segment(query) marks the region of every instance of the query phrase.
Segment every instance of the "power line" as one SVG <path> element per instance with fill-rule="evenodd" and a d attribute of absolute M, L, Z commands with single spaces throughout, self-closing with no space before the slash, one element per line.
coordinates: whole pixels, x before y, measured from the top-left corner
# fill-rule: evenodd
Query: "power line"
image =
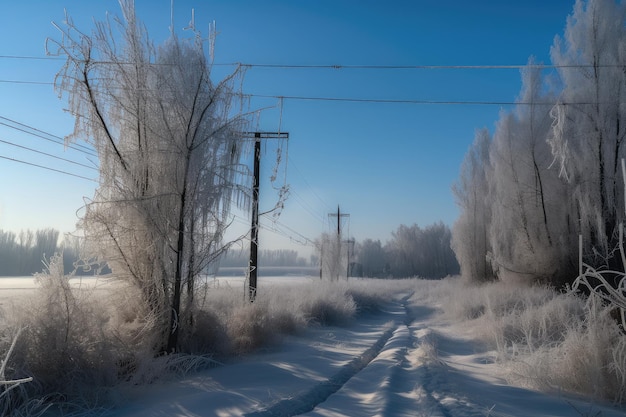
<path fill-rule="evenodd" d="M 283 228 L 296 235 L 305 241 L 304 245 L 309 244 L 314 244 L 313 240 L 305 236 L 294 229 L 277 220 L 272 220 L 272 224 L 276 226 L 272 229 L 277 233 L 281 234 L 285 237 L 287 237 L 292 240 L 297 241 L 293 236 L 277 228 Z M 265 228 L 270 226 L 264 225 Z"/>
<path fill-rule="evenodd" d="M 65 58 L 49 56 L 31 56 L 9 55 L 0 55 L 0 59 L 5 59 L 26 60 L 57 60 L 57 61 L 61 60 L 65 60 Z"/>
<path fill-rule="evenodd" d="M 294 201 L 305 211 L 313 218 L 317 221 L 319 221 L 324 227 L 325 223 L 325 217 L 315 212 L 315 210 L 294 190 L 290 188 L 290 194 L 294 196 Z"/>
<path fill-rule="evenodd" d="M 437 100 L 415 99 L 392 99 L 370 98 L 342 97 L 291 95 L 280 95 L 258 94 L 240 94 L 244 98 L 261 98 L 287 100 L 302 101 L 348 102 L 353 103 L 401 104 L 424 105 L 444 105 L 499 106 L 527 105 L 530 106 L 555 106 L 556 102 L 517 101 L 485 100 Z M 573 102 L 562 101 L 557 104 L 568 106 L 569 105 L 591 105 L 604 104 L 601 102 L 587 101 Z M 0 83 L 44 84 L 53 85 L 51 83 L 28 81 L 0 80 Z"/>
<path fill-rule="evenodd" d="M 496 105 L 500 106 L 513 105 L 536 105 L 553 106 L 557 104 L 562 105 L 594 105 L 602 103 L 590 102 L 574 102 L 560 101 L 546 102 L 524 101 L 482 101 L 460 100 L 433 100 L 411 99 L 387 99 L 340 97 L 301 96 L 268 95 L 256 94 L 244 94 L 243 97 L 258 98 L 267 98 L 288 100 L 311 101 L 345 102 L 360 103 L 404 104 L 429 105 Z"/>
<path fill-rule="evenodd" d="M 288 165 L 292 167 L 297 173 L 301 178 L 305 184 L 311 191 L 316 198 L 329 210 L 331 210 L 331 208 L 329 204 L 319 196 L 319 195 L 306 179 L 303 174 L 298 167 L 293 161 L 292 159 L 288 157 L 287 160 L 288 161 Z M 320 219 L 321 218 L 325 219 L 326 215 L 320 215 Z"/>
<path fill-rule="evenodd" d="M 622 65 L 614 64 L 599 65 L 585 64 L 572 64 L 552 65 L 534 64 L 530 65 L 526 64 L 502 65 L 341 65 L 337 64 L 333 65 L 299 64 L 263 64 L 234 63 L 222 65 L 240 65 L 241 67 L 254 68 L 291 69 L 311 69 L 358 70 L 362 69 L 367 70 L 445 70 L 450 69 L 473 70 L 496 69 L 494 70 L 505 69 L 548 69 L 571 68 L 595 68 L 599 67 L 606 68 L 622 68 Z"/>
<path fill-rule="evenodd" d="M 2 122 L 0 124 L 10 128 L 57 144 L 65 145 L 65 140 L 58 136 L 26 124 L 17 121 L 6 117 L 0 116 L 0 119 L 21 127 L 18 127 Z M 97 157 L 96 153 L 88 147 L 80 144 L 71 144 L 66 147 L 84 153 L 90 156 Z"/>
<path fill-rule="evenodd" d="M 70 176 L 71 176 L 83 179 L 94 182 L 98 182 L 97 180 L 68 172 L 61 170 L 33 163 L 17 159 L 0 155 L 0 159 L 3 159 L 23 164 L 55 172 Z"/>
<path fill-rule="evenodd" d="M 312 244 L 314 244 L 312 240 L 291 228 L 277 221 L 271 221 L 275 226 L 273 227 L 264 223 L 260 223 L 260 228 L 267 231 L 275 234 L 289 239 L 294 242 L 295 242 L 304 246 L 309 246 Z M 233 220 L 235 222 L 242 225 L 249 226 L 248 220 L 243 218 L 240 216 L 232 214 Z M 284 230 L 280 230 L 276 225 L 283 227 L 291 231 L 295 235 L 305 241 L 303 242 L 297 238 L 290 234 L 285 232 Z"/>
<path fill-rule="evenodd" d="M 6 140 L 0 139 L 0 143 L 4 143 L 9 145 L 36 153 L 53 158 L 84 167 L 97 171 L 97 168 L 68 159 L 44 152 L 31 148 L 14 143 Z"/>
<path fill-rule="evenodd" d="M 52 82 L 31 81 L 26 80 L 0 80 L 0 83 L 21 84 L 43 85 L 54 85 L 54 83 Z"/>
<path fill-rule="evenodd" d="M 451 69 L 470 70 L 482 70 L 486 69 L 503 70 L 537 69 L 584 68 L 613 68 L 622 69 L 624 65 L 616 64 L 601 64 L 597 65 L 591 64 L 494 64 L 460 65 L 456 64 L 446 65 L 427 64 L 405 65 L 394 65 L 396 64 L 382 65 L 350 64 L 295 64 L 273 63 L 260 63 L 231 62 L 227 63 L 213 63 L 214 66 L 238 66 L 248 68 L 293 69 L 308 69 L 357 70 L 443 70 Z M 36 60 L 43 61 L 48 60 L 63 61 L 67 58 L 55 56 L 31 56 L 9 55 L 0 55 L 0 59 L 25 60 Z M 94 64 L 135 64 L 132 62 L 96 60 L 89 61 Z M 172 65 L 151 62 L 150 65 Z"/>

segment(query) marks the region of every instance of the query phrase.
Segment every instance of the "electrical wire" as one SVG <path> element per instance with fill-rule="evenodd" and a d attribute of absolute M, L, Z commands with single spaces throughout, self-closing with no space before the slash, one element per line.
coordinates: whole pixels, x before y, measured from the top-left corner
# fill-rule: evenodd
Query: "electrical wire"
<path fill-rule="evenodd" d="M 0 59 L 10 59 L 21 60 L 19 59 L 26 60 L 57 60 L 57 61 L 61 60 L 65 60 L 65 58 L 49 56 L 43 56 L 45 57 L 37 56 L 30 56 L 10 55 L 0 55 Z"/>
<path fill-rule="evenodd" d="M 355 103 L 401 104 L 428 105 L 469 105 L 492 106 L 510 106 L 515 105 L 542 106 L 555 106 L 556 102 L 517 101 L 495 101 L 488 100 L 484 101 L 458 100 L 434 100 L 412 99 L 390 99 L 368 98 L 340 97 L 306 96 L 267 95 L 264 94 L 244 94 L 243 97 L 254 98 L 261 98 L 306 101 L 346 102 Z M 563 106 L 574 105 L 596 105 L 596 102 L 575 102 L 559 101 L 558 104 Z"/>
<path fill-rule="evenodd" d="M 5 120 L 9 123 L 1 122 L 0 125 L 2 125 L 21 132 L 58 144 L 65 145 L 65 140 L 59 136 L 53 134 L 24 123 L 0 115 L 0 120 Z M 71 144 L 66 147 L 97 158 L 97 154 L 93 150 L 86 146 L 79 144 Z M 14 126 L 10 124 L 11 123 L 18 126 Z"/>
<path fill-rule="evenodd" d="M 293 242 L 300 244 L 303 246 L 309 246 L 314 245 L 314 241 L 298 232 L 292 228 L 281 223 L 277 221 L 272 220 L 272 224 L 278 225 L 278 227 L 273 227 L 267 224 L 259 222 L 259 227 L 262 229 L 288 239 Z M 242 217 L 235 214 L 230 214 L 233 218 L 233 222 L 250 227 L 250 222 Z M 282 227 L 290 231 L 292 234 L 286 232 L 280 229 L 279 227 Z M 265 216 L 261 216 L 259 220 L 266 218 Z M 293 236 L 297 235 L 298 237 Z"/>
<path fill-rule="evenodd" d="M 23 80 L 6 80 L 2 79 L 4 80 L 0 80 L 0 83 L 15 84 L 22 84 L 41 85 L 54 85 L 54 83 L 52 82 L 35 81 Z"/>
<path fill-rule="evenodd" d="M 73 164 L 77 165 L 97 171 L 97 168 L 68 159 L 44 152 L 31 148 L 11 142 L 6 140 L 0 139 L 0 143 L 2 143 L 22 149 L 46 156 L 60 160 Z"/>
<path fill-rule="evenodd" d="M 294 196 L 294 201 L 306 212 L 314 219 L 324 225 L 324 216 L 318 213 L 316 213 L 314 209 L 307 203 L 305 201 L 295 190 L 291 189 L 290 194 Z"/>
<path fill-rule="evenodd" d="M 529 106 L 553 106 L 557 103 L 550 101 L 546 102 L 528 101 L 492 100 L 437 100 L 415 99 L 392 99 L 370 98 L 342 97 L 317 96 L 295 95 L 279 95 L 247 93 L 249 94 L 241 94 L 241 98 L 260 98 L 278 100 L 309 101 L 340 102 L 358 103 L 397 104 L 426 105 L 453 105 L 458 106 L 462 105 L 477 106 L 512 106 L 516 105 Z M 563 106 L 578 105 L 595 105 L 600 103 L 590 101 L 574 101 L 570 102 L 562 101 L 558 103 Z M 0 83 L 39 84 L 53 84 L 49 83 L 32 81 L 0 80 Z"/>
<path fill-rule="evenodd" d="M 586 68 L 615 68 L 622 69 L 624 65 L 614 64 L 603 64 L 599 65 L 587 64 L 565 64 L 559 65 L 545 64 L 529 64 L 497 65 L 357 65 L 343 65 L 337 64 L 333 65 L 317 64 L 269 64 L 247 63 L 220 64 L 233 66 L 237 65 L 247 68 L 295 69 L 326 69 L 341 70 L 345 69 L 350 70 L 446 70 L 450 69 L 471 70 L 482 70 L 489 69 L 500 70 L 504 69 L 508 70 L 535 69 Z"/>
<path fill-rule="evenodd" d="M 287 159 L 289 164 L 291 168 L 293 168 L 300 177 L 304 183 L 310 190 L 314 196 L 318 199 L 327 210 L 331 210 L 331 206 L 323 199 L 322 199 L 312 186 L 310 184 L 304 176 L 302 172 L 298 167 L 293 161 L 292 159 L 288 157 Z M 325 216 L 320 216 L 323 217 Z"/>
<path fill-rule="evenodd" d="M 307 241 L 309 245 L 314 245 L 314 241 L 311 239 L 300 233 L 294 229 L 277 220 L 273 220 L 272 222 L 282 228 L 286 229 L 290 232 L 305 240 L 306 243 Z"/>
<path fill-rule="evenodd" d="M 347 64 L 294 64 L 272 63 L 258 63 L 231 62 L 227 63 L 213 63 L 214 66 L 237 66 L 247 68 L 292 69 L 318 69 L 347 70 L 445 70 L 450 69 L 457 70 L 486 70 L 484 69 L 503 70 L 538 69 L 554 69 L 601 68 L 611 68 L 622 69 L 624 65 L 616 64 L 601 64 L 597 65 L 589 64 L 488 64 L 466 65 L 437 65 L 427 64 L 405 65 L 381 65 Z M 31 56 L 9 55 L 0 55 L 0 59 L 23 60 L 33 60 L 46 61 L 46 60 L 63 61 L 67 59 L 59 56 Z M 122 64 L 135 65 L 131 62 L 96 60 L 90 60 L 92 64 Z M 151 63 L 151 65 L 172 65 L 168 64 Z"/>
<path fill-rule="evenodd" d="M 59 173 L 66 175 L 75 177 L 83 179 L 94 182 L 98 182 L 97 180 L 65 171 L 45 166 L 13 158 L 1 155 L 0 154 L 0 159 L 8 160 L 11 161 L 31 166 Z"/>

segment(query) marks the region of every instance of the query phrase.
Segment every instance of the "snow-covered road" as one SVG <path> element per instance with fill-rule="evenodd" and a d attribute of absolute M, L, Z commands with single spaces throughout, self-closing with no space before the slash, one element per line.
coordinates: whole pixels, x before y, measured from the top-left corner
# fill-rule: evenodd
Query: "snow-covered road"
<path fill-rule="evenodd" d="M 444 320 L 437 309 L 405 294 L 381 311 L 363 316 L 350 327 L 313 327 L 301 335 L 287 338 L 271 349 L 180 380 L 138 388 L 129 388 L 120 395 L 120 406 L 104 414 L 109 417 L 290 416 L 294 415 L 335 417 L 380 416 L 586 416 L 625 416 L 624 411 L 605 405 L 593 404 L 570 396 L 554 394 L 549 395 L 507 385 L 493 359 L 493 354 L 475 343 L 466 330 Z"/>

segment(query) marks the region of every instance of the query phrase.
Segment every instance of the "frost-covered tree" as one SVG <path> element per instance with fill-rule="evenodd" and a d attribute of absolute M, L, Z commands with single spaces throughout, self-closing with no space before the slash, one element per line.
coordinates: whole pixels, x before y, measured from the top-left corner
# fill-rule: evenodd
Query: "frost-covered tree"
<path fill-rule="evenodd" d="M 442 278 L 449 275 L 459 274 L 459 267 L 451 247 L 451 231 L 445 224 L 439 222 L 422 228 L 415 223 L 411 226 L 401 225 L 392 233 L 392 237 L 384 247 L 386 257 L 391 275 L 398 278 L 418 276 L 425 278 Z"/>
<path fill-rule="evenodd" d="M 492 203 L 489 199 L 489 191 L 488 176 L 491 169 L 489 151 L 492 137 L 486 128 L 476 132 L 475 138 L 463 161 L 459 179 L 453 187 L 453 191 L 460 209 L 460 215 L 453 227 L 452 246 L 460 266 L 463 277 L 468 280 L 476 282 L 482 282 L 492 280 L 494 275 L 490 259 L 490 255 L 492 251 L 489 235 Z"/>
<path fill-rule="evenodd" d="M 546 140 L 551 130 L 550 104 L 555 102 L 552 95 L 545 92 L 540 67 L 531 59 L 528 66 L 522 70 L 522 88 L 517 105 L 513 112 L 501 114 L 490 148 L 491 169 L 488 176 L 492 205 L 489 237 L 492 249 L 492 261 L 497 268 L 499 279 L 553 282 L 561 280 L 564 274 L 571 272 L 567 267 L 571 265 L 572 245 L 576 240 L 568 213 L 567 192 L 569 187 L 558 178 L 558 171 L 550 168 L 553 159 L 550 148 Z"/>
<path fill-rule="evenodd" d="M 316 251 L 321 261 L 321 271 L 322 279 L 332 281 L 336 281 L 342 278 L 347 278 L 348 268 L 347 244 L 341 240 L 341 235 L 332 233 L 323 233 L 320 238 L 316 239 L 315 245 Z"/>
<path fill-rule="evenodd" d="M 59 231 L 51 228 L 35 230 L 23 230 L 18 234 L 12 232 L 0 230 L 0 276 L 25 276 L 40 272 L 44 267 L 44 261 L 48 259 L 55 254 L 58 250 Z"/>
<path fill-rule="evenodd" d="M 48 51 L 66 56 L 66 62 L 56 78 L 56 90 L 69 96 L 69 111 L 75 118 L 74 132 L 67 141 L 84 140 L 93 146 L 98 154 L 100 175 L 99 184 L 93 198 L 87 202 L 81 225 L 92 252 L 108 263 L 117 278 L 129 281 L 141 291 L 146 323 L 153 323 L 152 349 L 171 352 L 179 349 L 179 335 L 194 327 L 193 312 L 198 278 L 223 248 L 222 239 L 231 202 L 245 202 L 236 185 L 248 174 L 238 161 L 244 148 L 240 132 L 245 130 L 246 118 L 242 115 L 234 85 L 239 71 L 215 84 L 211 78 L 211 61 L 206 57 L 205 44 L 198 32 L 190 39 L 181 39 L 172 31 L 169 38 L 158 47 L 150 40 L 145 27 L 136 19 L 133 1 L 121 0 L 123 19 L 110 19 L 96 23 L 91 35 L 79 31 L 68 16 L 59 41 L 49 41 Z"/>
<path fill-rule="evenodd" d="M 626 118 L 626 5 L 612 0 L 577 0 L 562 37 L 557 37 L 551 51 L 552 64 L 556 67 L 551 90 L 546 90 L 546 79 L 532 60 L 522 74 L 523 85 L 518 104 L 511 113 L 501 113 L 491 144 L 486 144 L 490 158 L 480 158 L 476 143 L 466 157 L 456 191 L 462 211 L 454 233 L 454 246 L 464 274 L 472 280 L 478 279 L 474 257 L 482 258 L 482 242 L 477 231 L 482 231 L 487 218 L 489 234 L 485 245 L 500 278 L 519 277 L 561 285 L 572 281 L 576 268 L 576 242 L 579 232 L 585 237 L 585 262 L 621 268 L 621 258 L 613 256 L 617 241 L 617 227 L 624 217 L 624 193 L 621 184 L 619 160 L 625 156 Z M 474 202 L 474 195 L 480 195 L 481 201 Z M 488 190 L 483 187 L 485 179 L 489 185 Z"/>
<path fill-rule="evenodd" d="M 387 268 L 386 254 L 380 240 L 365 239 L 362 243 L 357 244 L 356 253 L 357 261 L 361 268 L 362 275 L 365 277 L 371 277 L 382 278 L 388 273 Z"/>
<path fill-rule="evenodd" d="M 568 17 L 564 36 L 556 38 L 551 51 L 552 63 L 557 66 L 563 90 L 558 103 L 553 109 L 554 129 L 550 141 L 562 175 L 570 184 L 576 205 L 571 215 L 580 220 L 581 232 L 591 249 L 605 261 L 609 258 L 616 242 L 616 226 L 623 218 L 623 191 L 620 185 L 619 160 L 626 155 L 623 144 L 626 133 L 626 71 L 626 4 L 612 0 L 577 0 L 572 14 Z"/>

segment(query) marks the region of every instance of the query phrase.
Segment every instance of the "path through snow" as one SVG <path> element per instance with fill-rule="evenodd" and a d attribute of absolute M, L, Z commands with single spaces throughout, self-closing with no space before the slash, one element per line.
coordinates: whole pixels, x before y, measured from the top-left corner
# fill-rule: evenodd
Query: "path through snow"
<path fill-rule="evenodd" d="M 297 337 L 290 337 L 271 350 L 174 382 L 132 389 L 124 394 L 121 407 L 106 413 L 107 417 L 166 417 L 242 416 L 259 417 L 302 415 L 311 417 L 404 416 L 461 417 L 470 416 L 576 416 L 583 415 L 609 417 L 624 416 L 624 411 L 606 405 L 592 404 L 572 396 L 544 394 L 507 385 L 493 361 L 493 352 L 487 352 L 463 334 L 463 330 L 443 320 L 435 307 L 423 305 L 406 295 L 379 312 L 362 317 L 351 327 L 316 327 Z"/>

